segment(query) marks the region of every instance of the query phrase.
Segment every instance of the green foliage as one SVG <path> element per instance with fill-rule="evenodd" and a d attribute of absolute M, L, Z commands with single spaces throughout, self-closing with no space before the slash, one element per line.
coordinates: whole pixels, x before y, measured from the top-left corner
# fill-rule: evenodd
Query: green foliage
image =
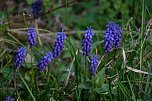
<path fill-rule="evenodd" d="M 57 101 L 76 101 L 105 101 L 103 100 L 112 101 L 152 101 L 152 85 L 151 81 L 152 77 L 152 40 L 151 42 L 152 34 L 152 5 L 152 0 L 74 0 L 80 2 L 75 2 L 66 6 L 66 3 L 72 2 L 72 0 L 43 0 L 43 4 L 40 17 L 36 24 L 34 19 L 32 19 L 31 4 L 36 0 L 27 0 L 25 1 L 16 0 L 12 1 L 15 2 L 13 6 L 8 7 L 7 11 L 4 10 L 0 11 L 0 16 L 2 23 L 0 26 L 0 100 L 5 100 L 6 96 L 11 96 L 14 100 L 25 101 Z M 56 36 L 56 32 L 62 30 L 60 29 L 64 28 L 68 37 L 65 42 L 65 46 L 64 51 L 59 58 L 55 60 L 48 66 L 46 70 L 39 72 L 37 68 L 37 64 L 46 52 L 52 51 L 53 46 Z M 123 30 L 121 48 L 114 50 L 109 54 L 105 54 L 103 45 L 104 41 L 104 32 L 106 25 L 110 20 L 121 25 Z M 93 44 L 90 56 L 86 58 L 82 55 L 81 49 L 82 35 L 87 26 L 92 26 L 95 31 L 95 35 L 93 38 Z M 27 42 L 26 32 L 27 34 L 27 28 L 23 28 L 27 22 L 28 26 L 32 25 L 38 25 L 38 30 L 42 45 L 38 43 L 35 47 L 32 48 L 32 54 Z M 14 66 L 14 55 L 19 46 L 27 46 L 28 52 L 24 64 L 16 71 L 16 84 L 13 82 L 15 81 L 14 74 L 15 69 Z M 89 68 L 91 57 L 96 53 L 100 60 L 96 75 L 90 75 Z M 27 13 L 24 18 L 22 15 L 22 11 Z M 17 11 L 19 14 L 15 15 Z"/>
<path fill-rule="evenodd" d="M 28 4 L 31 4 L 37 0 L 26 0 Z"/>

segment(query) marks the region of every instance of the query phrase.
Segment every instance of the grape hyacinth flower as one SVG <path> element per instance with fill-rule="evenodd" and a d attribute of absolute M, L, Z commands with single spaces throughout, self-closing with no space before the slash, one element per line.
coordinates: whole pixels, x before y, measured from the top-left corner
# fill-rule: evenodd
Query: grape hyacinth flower
<path fill-rule="evenodd" d="M 0 25 L 4 24 L 2 23 L 2 19 L 0 17 Z"/>
<path fill-rule="evenodd" d="M 62 32 L 58 32 L 57 35 L 57 37 L 54 45 L 53 52 L 53 57 L 56 58 L 60 55 L 63 50 L 64 46 L 64 40 L 66 39 L 66 35 L 63 31 L 65 30 L 62 30 Z"/>
<path fill-rule="evenodd" d="M 35 19 L 36 17 L 36 19 L 40 16 L 40 12 L 42 4 L 42 0 L 38 0 L 33 3 L 32 2 L 33 15 Z"/>
<path fill-rule="evenodd" d="M 84 56 L 88 56 L 92 48 L 92 45 L 93 39 L 92 39 L 94 35 L 92 27 L 87 27 L 87 31 L 86 29 L 85 33 L 83 37 L 82 44 L 82 51 Z"/>
<path fill-rule="evenodd" d="M 91 75 L 96 74 L 97 69 L 98 67 L 98 63 L 99 63 L 98 59 L 96 55 L 94 55 L 90 62 L 90 74 L 93 74 Z"/>
<path fill-rule="evenodd" d="M 39 70 L 40 71 L 45 70 L 43 69 L 47 68 L 49 62 L 50 64 L 53 58 L 53 53 L 51 52 L 49 52 L 47 53 L 46 54 L 38 63 L 37 66 Z"/>
<path fill-rule="evenodd" d="M 109 24 L 107 26 L 106 30 L 104 34 L 104 46 L 105 52 L 109 53 L 112 49 L 113 45 L 115 49 L 119 48 L 120 46 L 120 45 L 122 38 L 121 34 L 122 32 L 121 27 L 117 24 L 116 24 L 113 22 L 109 22 Z"/>
<path fill-rule="evenodd" d="M 5 100 L 6 101 L 13 101 L 13 99 L 9 96 L 7 96 Z"/>
<path fill-rule="evenodd" d="M 35 28 L 31 27 L 29 27 L 28 30 L 27 34 L 28 36 L 28 41 L 30 45 L 30 47 L 37 45 L 36 44 L 36 38 L 37 36 Z"/>
<path fill-rule="evenodd" d="M 25 59 L 27 53 L 26 48 L 27 47 L 22 47 L 18 49 L 15 55 L 15 67 L 18 68 L 22 65 Z"/>

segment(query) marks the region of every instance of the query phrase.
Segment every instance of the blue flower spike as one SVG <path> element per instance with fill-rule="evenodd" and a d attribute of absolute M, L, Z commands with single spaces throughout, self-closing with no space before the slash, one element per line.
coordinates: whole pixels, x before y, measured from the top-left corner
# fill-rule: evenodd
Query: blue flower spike
<path fill-rule="evenodd" d="M 15 64 L 14 64 L 16 68 L 19 68 L 24 62 L 27 52 L 26 47 L 20 47 L 17 51 L 15 55 Z"/>
<path fill-rule="evenodd" d="M 92 27 L 87 27 L 87 29 L 84 34 L 82 42 L 82 51 L 84 56 L 89 56 L 90 52 L 92 48 L 93 37 L 94 35 Z"/>
<path fill-rule="evenodd" d="M 32 46 L 36 46 L 36 40 L 37 38 L 36 29 L 32 27 L 29 27 L 28 30 L 27 34 L 28 36 L 28 41 L 31 49 Z"/>
<path fill-rule="evenodd" d="M 51 62 L 53 58 L 53 53 L 51 52 L 47 52 L 49 53 L 45 53 L 47 54 L 38 62 L 37 66 L 40 72 L 41 71 L 42 71 L 47 68 L 48 64 L 51 63 Z"/>
<path fill-rule="evenodd" d="M 122 31 L 121 26 L 118 26 L 120 25 L 113 23 L 115 22 L 109 22 L 109 24 L 107 26 L 106 30 L 104 34 L 104 48 L 106 53 L 108 53 L 112 51 L 113 45 L 115 49 L 118 49 L 120 46 L 122 38 L 122 34 L 121 36 Z"/>
<path fill-rule="evenodd" d="M 57 37 L 54 45 L 53 52 L 53 57 L 55 58 L 60 57 L 58 56 L 62 53 L 60 52 L 63 52 L 64 46 L 64 42 L 66 38 L 66 35 L 63 29 L 62 32 L 58 32 L 57 35 Z"/>
<path fill-rule="evenodd" d="M 3 23 L 1 17 L 0 20 L 0 25 L 4 24 Z"/>
<path fill-rule="evenodd" d="M 95 75 L 97 70 L 99 61 L 96 55 L 94 55 L 90 62 L 90 73 L 91 75 Z"/>
<path fill-rule="evenodd" d="M 5 100 L 6 101 L 13 101 L 13 99 L 9 96 L 7 96 Z"/>
<path fill-rule="evenodd" d="M 42 0 L 38 0 L 33 3 L 32 4 L 33 15 L 36 20 L 40 15 L 40 11 L 42 6 Z"/>

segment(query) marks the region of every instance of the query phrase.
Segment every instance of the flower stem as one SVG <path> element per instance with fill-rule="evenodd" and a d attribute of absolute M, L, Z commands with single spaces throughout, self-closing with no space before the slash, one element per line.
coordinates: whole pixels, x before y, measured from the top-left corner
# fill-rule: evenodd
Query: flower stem
<path fill-rule="evenodd" d="M 29 92 L 33 100 L 34 101 L 36 101 L 35 98 L 27 84 L 19 72 L 19 75 L 22 81 Z"/>
<path fill-rule="evenodd" d="M 41 47 L 42 45 L 42 44 L 41 40 L 39 36 L 38 26 L 37 19 L 35 19 L 35 24 L 36 30 L 38 37 L 38 41 L 40 45 Z"/>
<path fill-rule="evenodd" d="M 25 13 L 23 13 L 23 17 L 24 23 L 26 27 L 27 29 L 28 27 L 26 20 Z"/>
<path fill-rule="evenodd" d="M 17 84 L 16 77 L 17 67 L 14 71 L 14 87 L 16 91 L 16 93 L 18 97 L 19 98 L 20 98 L 19 91 L 18 93 Z"/>
<path fill-rule="evenodd" d="M 84 70 L 85 74 L 85 80 L 87 80 L 87 57 L 85 57 L 85 72 Z"/>

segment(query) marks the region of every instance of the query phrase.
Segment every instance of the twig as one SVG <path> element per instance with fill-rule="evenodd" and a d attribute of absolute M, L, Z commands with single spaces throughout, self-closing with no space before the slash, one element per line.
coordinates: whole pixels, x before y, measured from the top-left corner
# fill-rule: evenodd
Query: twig
<path fill-rule="evenodd" d="M 78 2 L 74 0 L 70 2 L 69 1 L 66 5 L 66 3 L 61 5 L 61 6 L 58 7 L 48 11 L 43 15 L 46 15 L 53 12 L 54 11 L 55 11 L 61 8 L 65 7 L 67 6 L 65 5 L 70 6 L 70 4 L 74 4 Z"/>
<path fill-rule="evenodd" d="M 147 72 L 136 69 L 132 68 L 128 66 L 126 66 L 128 70 L 138 73 L 143 74 L 149 75 L 147 74 L 151 75 L 152 75 L 152 74 Z"/>
<path fill-rule="evenodd" d="M 20 28 L 18 29 L 8 29 L 9 32 L 24 31 L 27 31 L 29 29 L 27 28 Z M 71 34 L 77 34 L 78 33 L 83 34 L 85 32 L 83 31 L 67 31 L 69 32 L 64 32 L 68 34 L 68 33 Z M 35 30 L 43 31 L 49 33 L 55 33 L 57 32 L 52 32 L 48 30 L 38 28 L 38 29 Z M 99 30 L 96 30 L 93 32 L 100 35 L 102 35 L 100 34 L 105 32 L 101 30 L 102 31 Z M 45 35 L 46 35 L 46 34 L 45 33 Z"/>
<path fill-rule="evenodd" d="M 75 56 L 74 59 L 72 61 L 69 71 L 65 84 L 65 87 L 64 88 L 67 86 L 71 72 L 73 65 L 73 64 L 75 60 Z M 76 56 L 78 53 L 78 49 L 76 52 Z"/>
<path fill-rule="evenodd" d="M 105 53 L 100 59 L 98 65 L 99 66 L 102 60 L 105 56 Z"/>

